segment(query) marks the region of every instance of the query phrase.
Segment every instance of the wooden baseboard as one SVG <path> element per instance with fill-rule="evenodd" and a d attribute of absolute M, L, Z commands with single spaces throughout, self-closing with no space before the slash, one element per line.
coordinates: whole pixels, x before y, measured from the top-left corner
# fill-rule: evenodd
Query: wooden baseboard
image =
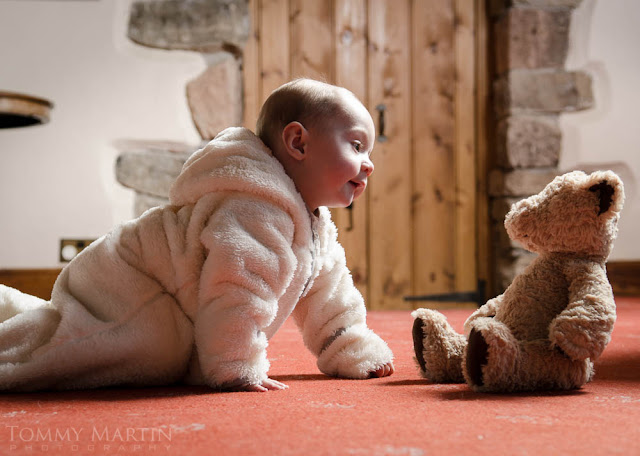
<path fill-rule="evenodd" d="M 640 296 L 640 261 L 615 261 L 607 263 L 607 274 L 615 295 L 624 296 Z"/>
<path fill-rule="evenodd" d="M 48 300 L 51 298 L 51 291 L 54 283 L 61 270 L 58 268 L 50 269 L 0 269 L 0 284 L 6 285 L 17 289 L 23 292 Z M 621 296 L 640 296 L 640 261 L 614 261 L 607 264 L 607 271 L 609 279 L 615 294 Z"/>
<path fill-rule="evenodd" d="M 51 300 L 51 293 L 53 285 L 61 270 L 58 267 L 53 269 L 0 269 L 0 284 L 15 288 L 25 293 L 47 300 Z"/>

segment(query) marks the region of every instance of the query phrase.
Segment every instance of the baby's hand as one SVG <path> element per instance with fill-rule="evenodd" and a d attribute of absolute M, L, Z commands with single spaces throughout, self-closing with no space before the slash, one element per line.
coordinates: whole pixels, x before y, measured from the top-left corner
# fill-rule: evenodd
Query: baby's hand
<path fill-rule="evenodd" d="M 394 367 L 392 362 L 389 362 L 376 370 L 372 372 L 370 372 L 370 377 L 375 378 L 380 378 L 392 375 L 395 371 Z"/>
<path fill-rule="evenodd" d="M 259 385 L 246 385 L 246 389 L 243 391 L 265 392 L 269 390 L 281 390 L 288 389 L 288 385 L 272 379 L 268 378 Z"/>
<path fill-rule="evenodd" d="M 278 381 L 268 378 L 260 384 L 251 384 L 229 385 L 223 388 L 228 391 L 234 391 L 261 392 L 265 392 L 271 390 L 281 390 L 288 389 L 287 385 Z"/>

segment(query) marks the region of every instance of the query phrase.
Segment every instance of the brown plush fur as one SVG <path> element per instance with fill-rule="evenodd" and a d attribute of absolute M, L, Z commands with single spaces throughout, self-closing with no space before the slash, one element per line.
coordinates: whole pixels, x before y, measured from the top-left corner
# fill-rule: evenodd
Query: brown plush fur
<path fill-rule="evenodd" d="M 419 309 L 412 314 L 416 321 L 414 325 L 414 347 L 421 374 L 434 382 L 467 382 L 473 390 L 487 392 L 505 392 L 579 388 L 593 377 L 593 361 L 598 358 L 609 342 L 616 316 L 612 290 L 607 278 L 605 265 L 617 233 L 617 225 L 624 200 L 623 183 L 612 171 L 599 171 L 590 175 L 577 171 L 557 177 L 540 193 L 514 204 L 504 221 L 509 237 L 539 255 L 512 283 L 502 295 L 490 300 L 470 316 L 465 323 L 465 337 L 455 332 L 442 315 L 433 310 Z"/>

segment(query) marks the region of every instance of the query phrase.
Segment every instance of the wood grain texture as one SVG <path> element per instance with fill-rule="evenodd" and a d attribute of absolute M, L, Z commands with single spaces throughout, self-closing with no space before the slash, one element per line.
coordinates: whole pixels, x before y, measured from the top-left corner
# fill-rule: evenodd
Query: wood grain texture
<path fill-rule="evenodd" d="M 250 22 L 251 20 L 250 33 L 247 42 L 243 51 L 242 61 L 243 65 L 243 125 L 254 132 L 257 119 L 263 100 L 262 99 L 260 68 L 260 10 L 259 6 L 260 0 L 249 0 Z"/>
<path fill-rule="evenodd" d="M 474 290 L 477 285 L 477 249 L 476 186 L 477 175 L 476 166 L 476 148 L 475 74 L 475 14 L 474 3 L 468 0 L 454 0 L 455 18 L 454 27 L 456 88 L 455 97 L 455 143 L 456 195 L 455 214 L 456 218 L 455 231 L 455 289 L 460 290 Z"/>
<path fill-rule="evenodd" d="M 58 267 L 51 269 L 0 269 L 0 284 L 15 288 L 25 293 L 47 300 L 51 300 L 51 292 L 56 279 L 61 271 Z"/>
<path fill-rule="evenodd" d="M 260 39 L 259 73 L 261 77 L 261 84 L 260 105 L 264 102 L 272 91 L 290 80 L 290 29 L 289 0 L 260 0 L 259 17 L 260 29 L 259 33 Z"/>
<path fill-rule="evenodd" d="M 476 88 L 475 94 L 476 134 L 475 139 L 476 161 L 476 210 L 477 218 L 476 229 L 477 248 L 476 258 L 478 279 L 484 280 L 488 287 L 487 292 L 488 296 L 494 296 L 496 291 L 490 287 L 494 283 L 491 265 L 494 261 L 491 243 L 488 188 L 488 177 L 491 166 L 489 160 L 489 133 L 493 128 L 490 123 L 491 117 L 488 112 L 491 105 L 489 101 L 490 87 L 488 40 L 488 27 L 484 0 L 474 0 L 475 12 L 475 66 Z"/>
<path fill-rule="evenodd" d="M 452 2 L 437 0 L 415 1 L 412 18 L 413 72 L 414 96 L 412 119 L 413 124 L 414 174 L 413 206 L 414 228 L 414 259 L 415 294 L 450 292 L 454 289 L 456 275 L 454 250 L 455 240 L 456 208 L 455 137 L 456 103 L 455 46 L 453 33 L 455 17 Z"/>
<path fill-rule="evenodd" d="M 369 106 L 367 92 L 368 85 L 367 62 L 367 6 L 365 0 L 335 0 L 334 24 L 335 62 L 335 83 L 352 91 L 368 108 L 370 112 L 374 109 Z M 364 297 L 366 302 L 369 302 L 368 287 L 369 253 L 368 218 L 369 208 L 369 192 L 367 191 L 354 202 L 351 209 L 337 208 L 332 210 L 335 222 L 339 231 L 339 240 L 345 249 L 347 264 L 351 271 L 354 282 Z M 374 151 L 373 161 L 376 161 Z"/>
<path fill-rule="evenodd" d="M 376 170 L 370 179 L 369 202 L 370 263 L 369 272 L 369 305 L 371 309 L 398 309 L 408 307 L 402 298 L 412 292 L 412 223 L 410 206 L 412 189 L 411 138 L 411 89 L 410 28 L 406 26 L 410 21 L 411 8 L 408 0 L 390 2 L 382 0 L 370 0 L 368 15 L 369 57 L 369 101 L 372 106 L 384 105 L 386 141 L 377 141 L 375 156 Z"/>
<path fill-rule="evenodd" d="M 333 33 L 333 1 L 303 0 L 291 0 L 291 50 L 291 78 L 305 77 L 332 83 L 334 82 L 334 56 Z"/>

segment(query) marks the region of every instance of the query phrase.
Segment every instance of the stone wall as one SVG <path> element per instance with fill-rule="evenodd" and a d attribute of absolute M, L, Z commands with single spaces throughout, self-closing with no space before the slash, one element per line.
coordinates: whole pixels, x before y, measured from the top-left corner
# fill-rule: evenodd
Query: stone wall
<path fill-rule="evenodd" d="M 242 125 L 243 116 L 242 83 L 242 51 L 249 36 L 250 24 L 248 0 L 134 0 L 131 5 L 129 15 L 128 38 L 139 45 L 169 50 L 186 50 L 200 53 L 209 66 L 203 73 L 194 77 L 184 89 L 194 124 L 205 144 L 226 127 Z M 178 175 L 186 158 L 201 146 L 151 140 L 147 141 L 133 141 L 121 140 L 116 145 L 120 152 L 116 165 L 116 179 L 123 185 L 136 191 L 133 215 L 137 216 L 150 208 L 167 203 L 170 185 Z"/>
<path fill-rule="evenodd" d="M 144 46 L 172 50 L 186 50 L 207 53 L 214 53 L 224 50 L 240 56 L 249 34 L 250 26 L 248 0 L 134 0 L 131 5 L 129 15 L 129 23 L 127 35 L 130 40 Z"/>
<path fill-rule="evenodd" d="M 593 99 L 590 75 L 580 71 L 568 71 L 564 69 L 569 43 L 569 28 L 573 10 L 580 4 L 582 0 L 489 0 L 489 11 L 494 58 L 493 67 L 493 90 L 495 125 L 495 168 L 489 176 L 489 189 L 495 265 L 495 291 L 500 292 L 507 287 L 515 275 L 533 259 L 534 255 L 509 239 L 503 225 L 504 218 L 512 203 L 538 192 L 560 172 L 557 168 L 561 150 L 560 114 L 592 107 Z"/>
<path fill-rule="evenodd" d="M 168 194 L 171 186 L 179 174 L 185 161 L 199 146 L 193 145 L 153 140 L 121 140 L 114 145 L 120 152 L 116 162 L 115 171 L 117 181 L 122 185 L 135 190 L 134 209 L 134 216 L 138 216 L 150 208 L 169 203 Z"/>

